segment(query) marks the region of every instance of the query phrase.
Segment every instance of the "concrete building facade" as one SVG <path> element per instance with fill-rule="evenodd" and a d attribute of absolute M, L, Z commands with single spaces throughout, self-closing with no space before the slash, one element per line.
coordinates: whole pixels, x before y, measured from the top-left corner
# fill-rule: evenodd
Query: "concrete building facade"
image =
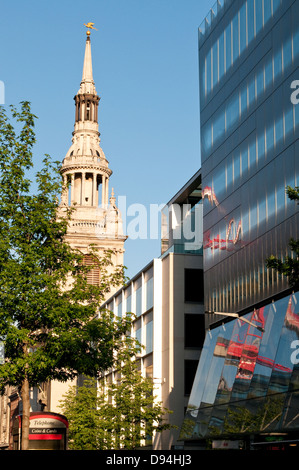
<path fill-rule="evenodd" d="M 169 218 L 167 224 L 165 220 L 161 246 L 161 256 L 154 259 L 130 280 L 127 285 L 114 294 L 102 307 L 114 312 L 116 316 L 131 312 L 136 315 L 132 329 L 132 335 L 144 346 L 138 360 L 142 375 L 153 378 L 154 391 L 157 401 L 172 412 L 168 417 L 170 423 L 178 427 L 152 436 L 152 441 L 145 444 L 157 450 L 164 450 L 180 447 L 179 432 L 186 408 L 204 337 L 205 321 L 203 302 L 203 293 L 202 276 L 203 272 L 201 222 L 197 225 L 198 237 L 193 233 L 194 238 L 183 241 L 182 236 L 178 234 L 178 228 L 182 228 L 187 219 L 193 218 L 196 205 L 201 205 L 201 176 L 199 171 L 171 200 L 164 209 L 164 216 Z M 188 204 L 189 211 L 182 209 Z M 111 381 L 115 372 L 111 372 Z M 186 218 L 181 218 L 184 213 Z"/>

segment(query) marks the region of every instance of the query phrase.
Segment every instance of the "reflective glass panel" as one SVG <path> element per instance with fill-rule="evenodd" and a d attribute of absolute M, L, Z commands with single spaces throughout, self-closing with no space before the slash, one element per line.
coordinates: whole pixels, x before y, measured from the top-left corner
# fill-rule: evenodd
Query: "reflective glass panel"
<path fill-rule="evenodd" d="M 232 33 L 233 55 L 233 63 L 239 56 L 239 16 L 238 14 L 233 18 L 232 23 Z"/>
<path fill-rule="evenodd" d="M 224 74 L 224 60 L 225 56 L 224 52 L 224 32 L 222 32 L 219 38 L 219 80 L 221 79 Z"/>
<path fill-rule="evenodd" d="M 248 34 L 248 44 L 253 40 L 254 36 L 254 24 L 255 20 L 254 9 L 254 0 L 247 0 L 247 14 Z"/>
<path fill-rule="evenodd" d="M 292 62 L 292 44 L 290 36 L 283 44 L 283 60 L 284 70 L 290 66 Z"/>
<path fill-rule="evenodd" d="M 137 289 L 135 295 L 135 314 L 138 316 L 140 316 L 142 312 L 142 289 L 141 287 Z"/>
<path fill-rule="evenodd" d="M 226 71 L 228 71 L 231 66 L 232 62 L 232 58 L 231 39 L 231 23 L 230 23 L 225 30 L 225 36 L 226 54 Z"/>
<path fill-rule="evenodd" d="M 256 30 L 256 34 L 258 34 L 261 30 L 263 26 L 263 0 L 255 0 L 255 12 Z"/>
<path fill-rule="evenodd" d="M 207 333 L 202 356 L 199 362 L 181 435 L 190 439 L 194 438 L 214 436 L 221 438 L 221 432 L 226 436 L 237 433 L 258 433 L 268 431 L 286 432 L 290 423 L 292 429 L 299 429 L 299 367 L 290 353 L 293 340 L 298 342 L 299 326 L 299 297 L 298 292 L 282 299 L 255 310 L 236 320 L 229 321 Z"/>
<path fill-rule="evenodd" d="M 241 8 L 240 11 L 240 54 L 245 50 L 246 46 L 246 3 L 244 3 Z"/>

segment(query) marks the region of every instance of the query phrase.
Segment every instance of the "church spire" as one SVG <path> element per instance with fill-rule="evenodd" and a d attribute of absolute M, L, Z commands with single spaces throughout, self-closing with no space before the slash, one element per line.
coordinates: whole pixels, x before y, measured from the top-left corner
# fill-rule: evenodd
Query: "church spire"
<path fill-rule="evenodd" d="M 91 44 L 90 35 L 87 35 L 85 49 L 84 61 L 83 66 L 82 79 L 79 92 L 77 92 L 83 94 L 85 93 L 92 94 L 96 95 L 96 91 L 93 78 L 92 63 Z"/>
<path fill-rule="evenodd" d="M 62 171 L 66 180 L 71 182 L 71 186 L 67 198 L 70 205 L 74 204 L 88 208 L 95 208 L 99 206 L 107 206 L 109 203 L 108 186 L 110 177 L 112 173 L 108 166 L 108 162 L 100 145 L 100 135 L 98 123 L 98 106 L 100 98 L 97 94 L 93 78 L 90 32 L 88 29 L 85 48 L 82 77 L 79 90 L 74 98 L 75 102 L 75 122 L 72 143 L 63 162 Z M 92 24 L 88 23 L 86 26 L 90 29 Z"/>

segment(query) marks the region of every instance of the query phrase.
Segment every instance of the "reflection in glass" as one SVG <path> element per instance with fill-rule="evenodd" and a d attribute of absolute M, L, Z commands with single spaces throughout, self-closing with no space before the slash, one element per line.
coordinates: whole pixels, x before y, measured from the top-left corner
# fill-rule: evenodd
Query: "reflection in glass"
<path fill-rule="evenodd" d="M 225 58 L 224 51 L 224 32 L 222 32 L 219 38 L 219 80 L 221 79 L 224 74 L 224 56 Z"/>
<path fill-rule="evenodd" d="M 284 70 L 286 70 L 288 68 L 292 61 L 292 47 L 291 38 L 289 37 L 283 44 L 283 60 Z"/>
<path fill-rule="evenodd" d="M 242 54 L 242 53 L 246 47 L 246 3 L 244 3 L 241 8 L 240 11 L 240 54 Z"/>
<path fill-rule="evenodd" d="M 232 34 L 233 54 L 233 63 L 239 56 L 239 16 L 240 15 L 236 14 L 232 21 Z"/>
<path fill-rule="evenodd" d="M 228 71 L 232 64 L 232 60 L 231 41 L 231 23 L 229 23 L 229 24 L 225 30 L 225 35 L 226 53 L 226 71 Z"/>
<path fill-rule="evenodd" d="M 258 34 L 261 30 L 263 26 L 263 0 L 255 0 L 255 11 L 256 29 L 256 34 Z"/>
<path fill-rule="evenodd" d="M 184 423 L 180 435 L 190 438 L 221 436 L 221 432 L 226 434 L 235 433 L 255 433 L 275 431 L 283 432 L 289 429 L 299 429 L 299 366 L 293 364 L 290 353 L 290 343 L 299 336 L 299 296 L 297 292 L 245 315 L 256 327 L 250 325 L 241 319 L 229 321 L 207 333 L 206 339 L 191 394 Z"/>
<path fill-rule="evenodd" d="M 142 312 L 142 289 L 141 287 L 137 289 L 135 295 L 135 314 L 138 316 L 140 316 Z"/>

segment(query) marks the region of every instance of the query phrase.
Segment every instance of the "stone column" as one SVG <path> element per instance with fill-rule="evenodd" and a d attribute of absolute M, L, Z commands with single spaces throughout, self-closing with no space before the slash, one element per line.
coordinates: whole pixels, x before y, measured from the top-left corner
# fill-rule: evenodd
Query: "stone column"
<path fill-rule="evenodd" d="M 70 200 L 71 206 L 74 202 L 74 183 L 75 175 L 73 172 L 71 175 L 71 202 Z"/>
<path fill-rule="evenodd" d="M 105 201 L 106 182 L 106 178 L 105 175 L 102 175 L 102 207 L 105 207 L 106 202 Z"/>
<path fill-rule="evenodd" d="M 85 203 L 85 189 L 86 173 L 82 171 L 81 178 L 81 205 L 84 205 Z"/>
<path fill-rule="evenodd" d="M 93 174 L 93 206 L 98 206 L 97 191 L 97 174 L 95 171 Z"/>
<path fill-rule="evenodd" d="M 110 178 L 106 177 L 105 190 L 105 204 L 108 205 L 109 197 L 109 179 Z"/>

